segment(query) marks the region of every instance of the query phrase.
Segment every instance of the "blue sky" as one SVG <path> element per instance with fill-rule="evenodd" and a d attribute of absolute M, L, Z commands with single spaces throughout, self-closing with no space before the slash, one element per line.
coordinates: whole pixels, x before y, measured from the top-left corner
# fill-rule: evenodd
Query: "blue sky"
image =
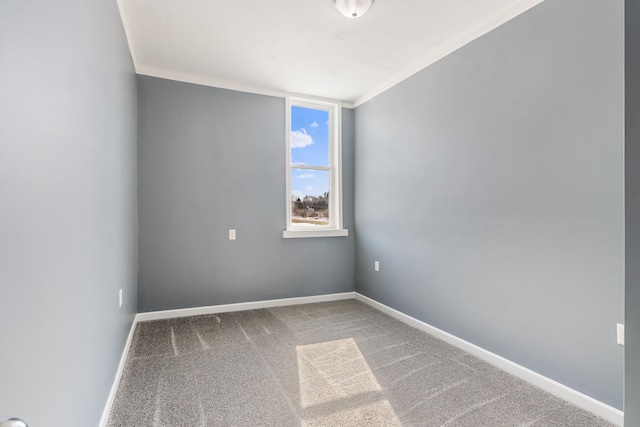
<path fill-rule="evenodd" d="M 319 166 L 328 166 L 328 143 L 329 129 L 328 125 L 329 115 L 327 111 L 311 109 L 297 106 L 291 106 L 291 163 Z M 329 174 L 325 171 L 293 168 L 292 173 L 292 193 L 297 197 L 301 198 L 305 195 L 319 196 L 328 191 L 329 185 Z"/>

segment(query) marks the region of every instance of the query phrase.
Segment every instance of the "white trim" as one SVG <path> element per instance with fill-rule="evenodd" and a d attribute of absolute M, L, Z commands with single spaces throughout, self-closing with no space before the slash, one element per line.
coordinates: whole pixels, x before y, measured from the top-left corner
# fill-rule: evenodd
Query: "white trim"
<path fill-rule="evenodd" d="M 351 299 L 355 298 L 355 292 L 346 292 L 344 293 L 331 294 L 312 296 L 278 299 L 220 305 L 201 307 L 139 313 L 136 317 L 137 322 L 142 321 L 157 320 L 202 315 L 240 311 L 252 310 L 275 307 L 324 302 Z"/>
<path fill-rule="evenodd" d="M 122 4 L 124 0 L 117 0 L 117 5 L 123 26 L 125 36 L 134 68 L 137 72 L 138 67 L 137 63 L 138 63 L 133 45 L 132 38 L 133 38 L 131 28 L 125 13 L 124 8 Z"/>
<path fill-rule="evenodd" d="M 360 301 L 408 325 L 430 334 L 471 354 L 497 367 L 581 408 L 604 418 L 617 425 L 622 426 L 624 421 L 624 413 L 591 397 L 482 348 L 394 309 L 356 292 L 342 293 L 230 304 L 192 308 L 139 313 L 135 316 L 126 342 L 112 387 L 100 421 L 100 427 L 106 427 L 110 413 L 131 344 L 137 323 L 143 321 L 167 319 L 190 316 L 249 310 L 303 304 L 353 299 Z"/>
<path fill-rule="evenodd" d="M 623 412 L 569 387 L 489 351 L 428 324 L 356 292 L 354 298 L 408 325 L 428 333 L 473 355 L 560 398 L 565 400 L 581 408 L 597 415 L 621 427 L 624 419 Z"/>
<path fill-rule="evenodd" d="M 538 4 L 545 0 L 522 0 L 491 19 L 477 26 L 461 36 L 444 44 L 444 45 L 413 65 L 408 67 L 398 74 L 380 85 L 374 88 L 353 102 L 353 109 L 370 100 L 422 70 L 485 34 L 505 23 Z"/>
<path fill-rule="evenodd" d="M 126 361 L 132 341 L 134 333 L 138 320 L 138 315 L 136 315 L 133 320 L 121 357 L 111 389 L 104 409 L 102 415 L 99 426 L 102 427 L 106 427 L 112 407 L 125 365 Z"/>
<path fill-rule="evenodd" d="M 217 88 L 231 90 L 241 92 L 282 98 L 286 98 L 288 92 L 279 90 L 259 87 L 217 78 L 181 72 L 150 66 L 140 64 L 136 61 L 131 44 L 128 45 L 134 59 L 134 65 L 136 74 L 182 82 Z M 342 108 L 354 109 L 353 102 L 343 101 L 339 101 Z M 315 99 L 310 96 L 306 98 Z M 118 0 L 119 2 L 124 0 Z"/>
<path fill-rule="evenodd" d="M 342 150 L 342 101 L 290 93 L 287 93 L 285 100 L 285 169 L 285 195 L 286 229 L 283 234 L 283 238 L 320 237 L 347 236 L 348 232 L 343 227 Z M 328 137 L 328 166 L 292 164 L 291 131 L 292 131 L 291 116 L 293 106 L 314 110 L 325 111 L 328 115 L 329 130 Z M 322 170 L 328 172 L 329 186 L 329 224 L 320 226 L 297 225 L 292 223 L 292 175 L 294 169 Z"/>
<path fill-rule="evenodd" d="M 299 297 L 222 305 L 150 312 L 136 314 L 132 323 L 121 357 L 112 387 L 100 420 L 99 427 L 106 427 L 109 419 L 110 414 L 132 342 L 135 329 L 138 323 L 143 321 L 167 319 L 198 315 L 240 311 L 283 306 L 325 302 L 351 299 L 355 299 L 355 292 L 340 293 L 303 297 Z"/>
<path fill-rule="evenodd" d="M 189 83 L 206 86 L 243 92 L 262 95 L 284 98 L 286 94 L 284 91 L 275 90 L 258 87 L 230 81 L 213 77 L 202 76 L 143 65 L 139 65 L 135 67 L 137 74 Z"/>
<path fill-rule="evenodd" d="M 291 167 L 292 163 L 291 156 L 291 109 L 292 105 L 290 96 L 285 96 L 285 153 L 285 222 L 285 226 L 287 230 L 291 221 L 292 211 L 292 178 L 291 176 L 292 172 Z"/>
<path fill-rule="evenodd" d="M 292 238 L 310 238 L 333 237 L 344 237 L 348 236 L 348 229 L 323 229 L 319 230 L 283 230 L 283 238 L 287 239 Z"/>
<path fill-rule="evenodd" d="M 337 107 L 337 111 L 333 111 L 338 124 L 335 128 L 335 133 L 336 143 L 331 146 L 332 153 L 331 154 L 336 163 L 334 166 L 336 172 L 333 177 L 337 179 L 337 183 L 331 185 L 333 193 L 331 196 L 334 206 L 338 206 L 337 225 L 337 229 L 340 230 L 344 227 L 343 216 L 344 197 L 343 178 L 343 155 L 343 143 L 342 139 L 343 131 L 342 103 L 340 102 Z M 334 191 L 334 187 L 338 188 L 339 192 Z"/>
<path fill-rule="evenodd" d="M 465 34 L 447 43 L 418 62 L 408 67 L 382 84 L 375 87 L 353 102 L 347 101 L 342 101 L 342 107 L 352 109 L 361 105 L 457 50 L 469 43 L 512 19 L 545 0 L 521 0 L 493 18 L 472 29 Z M 132 40 L 133 36 L 122 5 L 123 0 L 116 0 L 119 10 L 133 64 L 137 74 L 201 85 L 255 94 L 285 98 L 287 93 L 283 90 L 271 89 L 236 82 L 218 78 L 170 70 L 152 66 L 140 64 L 136 56 Z"/>

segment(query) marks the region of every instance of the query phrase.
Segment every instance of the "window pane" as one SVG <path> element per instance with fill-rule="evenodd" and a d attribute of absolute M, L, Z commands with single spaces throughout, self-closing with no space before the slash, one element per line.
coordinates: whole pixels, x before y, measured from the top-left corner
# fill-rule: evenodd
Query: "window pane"
<path fill-rule="evenodd" d="M 302 164 L 318 166 L 329 166 L 329 112 L 325 110 L 321 110 L 295 106 L 291 106 L 291 164 Z"/>
<path fill-rule="evenodd" d="M 326 226 L 330 224 L 329 215 L 329 171 L 322 171 L 305 169 L 291 168 L 291 174 L 292 189 L 291 204 L 292 214 L 291 219 L 292 225 Z"/>

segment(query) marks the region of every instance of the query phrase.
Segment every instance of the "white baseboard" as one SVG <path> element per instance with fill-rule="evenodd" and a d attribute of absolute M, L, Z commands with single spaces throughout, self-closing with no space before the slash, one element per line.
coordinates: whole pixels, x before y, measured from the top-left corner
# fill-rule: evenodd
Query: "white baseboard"
<path fill-rule="evenodd" d="M 581 408 L 597 415 L 621 427 L 624 419 L 623 412 L 571 388 L 482 348 L 387 306 L 361 294 L 355 292 L 356 299 L 410 326 L 428 333 L 473 355 L 501 369 Z"/>
<path fill-rule="evenodd" d="M 130 348 L 137 323 L 143 321 L 155 320 L 229 312 L 250 310 L 274 307 L 352 299 L 355 299 L 355 292 L 347 292 L 342 293 L 303 297 L 289 298 L 251 302 L 182 309 L 149 312 L 136 314 L 132 323 L 130 330 L 120 361 L 113 384 L 100 421 L 99 427 L 106 427 L 111 410 L 127 357 Z"/>
<path fill-rule="evenodd" d="M 270 300 L 192 308 L 141 313 L 136 315 L 132 324 L 121 358 L 111 391 L 100 422 L 100 427 L 106 427 L 107 422 L 124 367 L 137 323 L 141 321 L 155 320 L 238 311 L 293 305 L 333 301 L 349 299 L 356 299 L 396 319 L 445 341 L 483 360 L 581 408 L 604 418 L 617 425 L 622 426 L 624 418 L 623 412 L 562 384 L 482 348 L 403 313 L 356 292 L 347 292 L 334 294 Z"/>
<path fill-rule="evenodd" d="M 140 313 L 136 316 L 136 321 L 144 321 L 203 315 L 230 312 L 260 309 L 274 307 L 323 302 L 351 299 L 355 299 L 355 292 L 340 293 L 314 296 L 289 298 L 260 301 L 220 305 L 181 309 L 159 311 Z"/>
<path fill-rule="evenodd" d="M 137 314 L 133 320 L 121 357 L 111 389 L 104 409 L 101 417 L 99 427 L 106 427 L 111 410 L 124 368 L 129 350 L 131 345 L 137 321 Z"/>

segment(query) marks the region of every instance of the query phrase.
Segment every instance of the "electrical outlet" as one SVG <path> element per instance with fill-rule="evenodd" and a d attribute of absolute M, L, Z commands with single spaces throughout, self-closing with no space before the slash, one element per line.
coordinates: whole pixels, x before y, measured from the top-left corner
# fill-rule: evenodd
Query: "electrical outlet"
<path fill-rule="evenodd" d="M 229 240 L 236 240 L 236 230 L 234 229 L 229 229 Z"/>
<path fill-rule="evenodd" d="M 625 339 L 624 324 L 617 323 L 617 344 L 622 345 L 626 344 L 625 343 Z"/>
<path fill-rule="evenodd" d="M 374 271 L 379 272 L 380 268 L 380 266 L 379 261 L 375 261 L 374 264 Z"/>
<path fill-rule="evenodd" d="M 120 288 L 118 293 L 119 303 L 119 308 L 121 308 L 123 304 L 123 292 L 122 288 Z"/>

